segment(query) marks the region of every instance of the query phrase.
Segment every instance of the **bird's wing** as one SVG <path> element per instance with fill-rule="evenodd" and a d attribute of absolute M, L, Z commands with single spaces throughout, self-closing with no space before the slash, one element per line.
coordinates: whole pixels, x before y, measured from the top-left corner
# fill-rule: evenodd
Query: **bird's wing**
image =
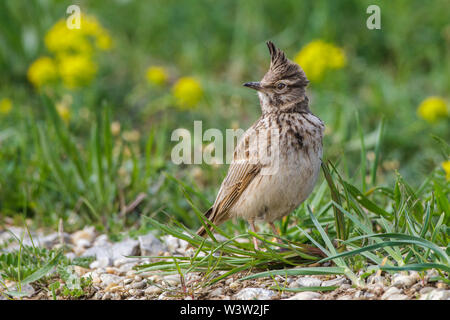
<path fill-rule="evenodd" d="M 218 225 L 229 218 L 228 213 L 229 211 L 239 198 L 243 192 L 260 172 L 263 166 L 257 158 L 252 157 L 249 155 L 252 151 L 252 142 L 249 146 L 249 135 L 253 132 L 254 128 L 253 127 L 246 132 L 236 147 L 233 160 L 229 168 L 227 175 L 222 183 L 208 219 Z"/>

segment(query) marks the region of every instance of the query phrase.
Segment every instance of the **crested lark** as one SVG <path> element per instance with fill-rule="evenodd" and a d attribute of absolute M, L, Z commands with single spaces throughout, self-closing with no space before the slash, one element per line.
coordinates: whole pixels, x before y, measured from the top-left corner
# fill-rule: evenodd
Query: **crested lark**
<path fill-rule="evenodd" d="M 213 206 L 204 215 L 212 222 L 217 225 L 231 218 L 240 217 L 249 221 L 252 231 L 256 232 L 255 221 L 265 221 L 269 223 L 274 233 L 277 233 L 273 221 L 287 215 L 300 205 L 311 193 L 315 185 L 321 164 L 324 123 L 309 110 L 305 88 L 309 82 L 300 66 L 287 59 L 284 53 L 269 41 L 267 44 L 271 58 L 270 68 L 260 82 L 250 82 L 243 85 L 257 91 L 262 109 L 262 115 L 243 135 L 236 148 L 226 177 L 223 181 Z M 197 231 L 198 235 L 205 236 L 206 230 L 202 227 Z M 255 249 L 259 250 L 257 240 L 253 238 Z"/>

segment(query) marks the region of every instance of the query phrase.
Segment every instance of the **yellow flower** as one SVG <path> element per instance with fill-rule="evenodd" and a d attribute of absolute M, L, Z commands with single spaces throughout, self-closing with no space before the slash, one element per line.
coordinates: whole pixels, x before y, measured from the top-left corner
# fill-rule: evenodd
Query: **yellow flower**
<path fill-rule="evenodd" d="M 342 68 L 346 65 L 347 61 L 345 53 L 342 49 L 330 43 L 325 42 L 321 40 L 314 40 L 302 48 L 295 57 L 294 61 L 302 67 L 309 80 L 314 81 L 320 81 L 323 77 L 326 71 L 330 69 L 338 69 Z"/>
<path fill-rule="evenodd" d="M 65 86 L 69 88 L 77 88 L 81 86 L 88 85 L 92 81 L 95 76 L 97 72 L 97 66 L 94 62 L 89 56 L 85 55 L 60 55 L 59 58 L 59 69 L 61 77 Z"/>
<path fill-rule="evenodd" d="M 79 29 L 71 29 L 67 28 L 66 21 L 63 19 L 61 19 L 49 30 L 45 37 L 45 43 L 48 50 L 54 53 L 76 53 L 91 54 L 93 50 L 92 46 L 88 39 L 85 35 L 83 28 L 84 24 L 82 19 L 81 28 Z"/>
<path fill-rule="evenodd" d="M 199 81 L 191 77 L 181 77 L 175 84 L 173 88 L 173 94 L 176 100 L 176 104 L 182 109 L 192 108 L 199 102 L 203 95 L 203 90 Z"/>
<path fill-rule="evenodd" d="M 419 106 L 417 110 L 418 115 L 425 120 L 430 123 L 434 123 L 438 120 L 444 118 L 448 116 L 448 111 L 445 100 L 439 97 L 433 96 L 424 100 Z"/>
<path fill-rule="evenodd" d="M 443 161 L 442 166 L 446 174 L 446 180 L 450 181 L 450 160 L 444 162 Z"/>
<path fill-rule="evenodd" d="M 157 66 L 152 66 L 147 69 L 146 76 L 148 82 L 152 84 L 158 85 L 162 85 L 166 83 L 168 79 L 168 74 L 165 68 Z"/>
<path fill-rule="evenodd" d="M 64 122 L 69 122 L 71 115 L 69 107 L 64 103 L 59 103 L 57 104 L 56 105 L 56 109 L 59 115 Z"/>
<path fill-rule="evenodd" d="M 12 101 L 8 98 L 4 98 L 0 100 L 0 114 L 4 114 L 5 115 L 9 113 L 12 109 Z"/>
<path fill-rule="evenodd" d="M 55 81 L 58 77 L 57 67 L 53 59 L 44 56 L 39 58 L 31 64 L 27 72 L 27 76 L 29 80 L 35 87 L 39 88 L 45 85 Z"/>
<path fill-rule="evenodd" d="M 66 24 L 66 20 L 64 19 L 59 20 L 48 32 L 45 37 L 45 44 L 50 51 L 57 54 L 65 53 L 66 54 L 92 54 L 94 50 L 94 45 L 101 50 L 109 50 L 112 45 L 112 41 L 107 31 L 100 24 L 95 17 L 86 15 L 81 15 L 80 29 L 69 29 Z"/>

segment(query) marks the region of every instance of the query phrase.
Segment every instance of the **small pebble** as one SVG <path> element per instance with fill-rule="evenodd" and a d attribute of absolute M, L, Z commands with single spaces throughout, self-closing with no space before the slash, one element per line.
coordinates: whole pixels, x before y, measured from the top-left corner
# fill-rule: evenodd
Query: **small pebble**
<path fill-rule="evenodd" d="M 388 296 L 387 300 L 408 300 L 408 296 L 403 294 L 393 294 Z"/>
<path fill-rule="evenodd" d="M 447 284 L 442 282 L 438 282 L 436 285 L 437 288 L 440 289 L 447 289 L 448 285 Z"/>
<path fill-rule="evenodd" d="M 118 270 L 112 267 L 106 267 L 106 273 L 113 274 L 117 274 L 118 272 L 116 271 Z"/>
<path fill-rule="evenodd" d="M 102 300 L 108 300 L 112 298 L 112 297 L 111 293 L 107 292 L 102 296 Z"/>
<path fill-rule="evenodd" d="M 392 283 L 393 286 L 400 288 L 407 288 L 413 285 L 417 281 L 415 277 L 406 275 L 398 275 L 394 276 Z"/>
<path fill-rule="evenodd" d="M 233 296 L 238 300 L 269 300 L 277 294 L 274 291 L 265 289 L 257 288 L 244 288 L 236 294 Z"/>
<path fill-rule="evenodd" d="M 378 283 L 383 284 L 385 279 L 384 277 L 375 273 L 368 277 L 367 282 L 369 284 L 374 284 Z"/>
<path fill-rule="evenodd" d="M 351 288 L 351 285 L 349 284 L 343 283 L 345 284 L 343 284 L 339 287 L 343 290 L 347 290 Z"/>
<path fill-rule="evenodd" d="M 374 283 L 376 284 L 371 284 L 367 286 L 367 288 L 369 291 L 370 292 L 377 295 L 381 295 L 384 291 L 384 286 L 379 283 Z"/>
<path fill-rule="evenodd" d="M 435 289 L 420 297 L 420 300 L 446 300 L 450 299 L 450 290 Z"/>
<path fill-rule="evenodd" d="M 145 294 L 148 295 L 160 294 L 162 291 L 162 289 L 160 287 L 152 285 L 145 289 Z"/>
<path fill-rule="evenodd" d="M 103 285 L 106 286 L 110 285 L 111 283 L 118 284 L 122 279 L 121 277 L 116 275 L 105 273 L 106 274 L 101 274 L 100 277 L 101 280 Z"/>
<path fill-rule="evenodd" d="M 307 291 L 303 291 L 305 292 L 300 292 L 287 299 L 288 300 L 307 300 L 320 299 L 321 295 L 321 294 L 317 292 Z"/>
<path fill-rule="evenodd" d="M 236 282 L 232 282 L 229 286 L 230 289 L 233 290 L 237 290 L 241 285 L 240 283 Z"/>
<path fill-rule="evenodd" d="M 434 288 L 432 287 L 425 287 L 421 289 L 420 292 L 421 295 L 426 294 L 434 290 Z"/>
<path fill-rule="evenodd" d="M 136 289 L 134 289 L 134 295 L 138 297 L 142 296 L 144 294 L 144 290 Z"/>
<path fill-rule="evenodd" d="M 177 275 L 169 275 L 164 277 L 164 281 L 168 283 L 170 286 L 174 286 L 178 285 L 181 281 L 180 279 L 180 275 L 176 274 Z"/>
<path fill-rule="evenodd" d="M 386 290 L 384 294 L 382 295 L 381 299 L 386 300 L 388 300 L 389 296 L 394 295 L 401 294 L 401 290 L 396 287 L 390 287 L 390 288 Z"/>
<path fill-rule="evenodd" d="M 95 293 L 94 298 L 98 300 L 102 299 L 102 298 L 104 294 L 104 293 L 99 291 Z"/>
<path fill-rule="evenodd" d="M 105 291 L 114 292 L 123 288 L 123 287 L 120 286 L 114 283 L 110 283 L 104 290 Z"/>
<path fill-rule="evenodd" d="M 102 257 L 98 259 L 97 260 L 92 262 L 89 267 L 91 268 L 89 269 L 93 269 L 106 268 L 110 263 L 110 259 L 107 257 Z"/>
<path fill-rule="evenodd" d="M 89 272 L 89 269 L 84 268 L 79 266 L 74 266 L 74 270 L 76 274 L 77 273 L 80 276 L 82 276 Z"/>
<path fill-rule="evenodd" d="M 146 281 L 142 281 L 138 282 L 134 282 L 131 286 L 133 287 L 131 288 L 137 289 L 141 289 L 145 287 L 146 285 Z"/>
<path fill-rule="evenodd" d="M 211 291 L 209 295 L 211 297 L 218 297 L 222 295 L 223 295 L 223 288 L 219 287 L 220 288 L 217 288 Z"/>
<path fill-rule="evenodd" d="M 373 293 L 369 292 L 365 292 L 364 294 L 364 298 L 370 299 L 375 297 L 377 296 Z"/>
<path fill-rule="evenodd" d="M 321 282 L 321 286 L 342 286 L 346 280 L 344 277 L 339 277 L 337 278 Z"/>
<path fill-rule="evenodd" d="M 134 278 L 136 273 L 136 271 L 134 270 L 130 270 L 126 272 L 126 276 L 132 278 Z"/>
<path fill-rule="evenodd" d="M 114 267 L 119 267 L 128 262 L 129 259 L 125 258 L 119 258 L 113 261 L 115 262 L 113 263 Z"/>
<path fill-rule="evenodd" d="M 353 297 L 350 295 L 342 295 L 344 296 L 340 296 L 336 299 L 339 300 L 353 300 Z"/>
<path fill-rule="evenodd" d="M 160 282 L 162 278 L 160 276 L 156 275 L 151 275 L 153 276 L 149 276 L 147 279 L 152 282 Z"/>
<path fill-rule="evenodd" d="M 299 288 L 300 287 L 317 287 L 321 286 L 322 282 L 321 280 L 316 278 L 310 277 L 300 277 L 302 278 L 298 278 L 296 282 Z"/>

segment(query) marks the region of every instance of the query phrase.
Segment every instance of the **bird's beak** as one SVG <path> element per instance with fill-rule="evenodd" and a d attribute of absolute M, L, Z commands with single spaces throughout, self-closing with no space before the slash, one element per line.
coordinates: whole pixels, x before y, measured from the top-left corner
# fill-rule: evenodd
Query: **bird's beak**
<path fill-rule="evenodd" d="M 258 91 L 262 89 L 261 83 L 259 82 L 246 82 L 248 83 L 244 83 L 243 86 L 244 86 L 254 89 Z"/>

